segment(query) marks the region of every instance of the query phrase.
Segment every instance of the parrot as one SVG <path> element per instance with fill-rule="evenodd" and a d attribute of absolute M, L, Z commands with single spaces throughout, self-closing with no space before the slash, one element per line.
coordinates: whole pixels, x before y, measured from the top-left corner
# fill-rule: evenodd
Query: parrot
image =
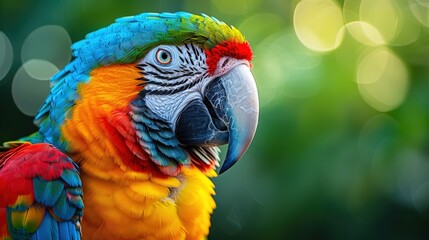
<path fill-rule="evenodd" d="M 183 12 L 145 13 L 119 18 L 112 24 L 86 35 L 84 39 L 71 45 L 72 60 L 50 79 L 50 92 L 34 119 L 37 132 L 13 141 L 4 142 L 0 150 L 0 239 L 30 239 L 34 240 L 77 239 L 207 239 L 211 223 L 210 219 L 215 207 L 213 178 L 228 170 L 243 156 L 254 138 L 259 116 L 259 103 L 256 83 L 251 70 L 253 54 L 249 43 L 238 29 L 208 15 Z M 225 157 L 221 157 L 220 145 L 227 145 Z"/>

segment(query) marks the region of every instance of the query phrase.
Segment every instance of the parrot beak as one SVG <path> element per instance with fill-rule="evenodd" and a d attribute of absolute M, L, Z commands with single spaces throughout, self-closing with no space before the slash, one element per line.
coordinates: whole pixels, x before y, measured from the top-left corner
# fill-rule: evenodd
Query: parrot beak
<path fill-rule="evenodd" d="M 219 174 L 223 173 L 235 164 L 240 159 L 247 149 L 253 138 L 257 127 L 259 110 L 258 96 L 255 81 L 249 67 L 245 64 L 240 64 L 221 76 L 216 78 L 206 85 L 203 91 L 203 99 L 195 99 L 189 103 L 183 110 L 177 120 L 176 125 L 176 135 L 180 143 L 189 146 L 199 146 L 205 147 L 216 146 L 228 143 L 228 148 L 224 162 L 220 169 Z"/>

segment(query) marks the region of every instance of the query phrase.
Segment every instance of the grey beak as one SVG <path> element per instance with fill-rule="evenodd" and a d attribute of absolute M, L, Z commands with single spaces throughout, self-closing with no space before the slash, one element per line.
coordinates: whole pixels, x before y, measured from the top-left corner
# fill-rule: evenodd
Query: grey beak
<path fill-rule="evenodd" d="M 183 110 L 176 123 L 176 136 L 181 143 L 188 146 L 215 146 L 229 143 L 225 159 L 219 173 L 223 173 L 231 167 L 240 159 L 247 149 L 253 138 L 257 127 L 259 110 L 258 96 L 255 81 L 248 65 L 240 64 L 222 76 L 215 79 L 207 85 L 203 93 L 204 99 L 196 99 L 189 103 Z"/>

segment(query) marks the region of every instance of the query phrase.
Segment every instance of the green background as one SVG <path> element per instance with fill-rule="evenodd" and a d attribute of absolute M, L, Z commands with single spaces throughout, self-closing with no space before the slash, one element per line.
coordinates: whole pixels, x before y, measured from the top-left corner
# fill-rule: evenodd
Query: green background
<path fill-rule="evenodd" d="M 354 39 L 352 34 L 345 33 L 341 43 L 328 51 L 313 51 L 297 37 L 300 25 L 294 23 L 294 14 L 299 1 L 263 0 L 222 0 L 190 1 L 168 0 L 156 1 L 140 0 L 120 1 L 80 0 L 46 1 L 0 0 L 0 30 L 10 39 L 13 49 L 12 66 L 0 83 L 0 142 L 17 138 L 35 131 L 31 116 L 26 116 L 17 107 L 11 93 L 14 76 L 23 63 L 21 57 L 22 46 L 31 32 L 44 25 L 60 25 L 69 33 L 72 43 L 82 39 L 86 34 L 111 23 L 115 18 L 144 12 L 185 11 L 208 14 L 237 27 L 244 33 L 254 50 L 254 72 L 260 95 L 261 104 L 259 124 L 255 139 L 245 156 L 229 171 L 215 179 L 217 208 L 213 214 L 210 239 L 429 239 L 429 233 L 429 28 L 415 17 L 407 7 L 422 1 L 394 1 L 397 16 L 408 17 L 396 34 L 401 37 L 409 37 L 408 31 L 401 35 L 401 31 L 415 30 L 413 39 L 403 44 L 393 39 L 382 44 L 368 46 Z M 386 88 L 379 93 L 402 91 L 406 93 L 399 103 L 387 110 L 376 106 L 377 93 L 371 95 L 374 99 L 363 96 L 361 85 L 356 80 L 365 52 L 385 48 L 399 61 L 406 71 L 406 88 L 393 91 L 388 79 L 398 77 L 395 67 L 385 73 Z M 358 1 L 333 1 L 338 8 L 357 12 L 362 8 Z M 27 88 L 26 96 L 44 97 L 45 91 L 33 91 Z M 382 19 L 385 8 L 375 9 Z M 48 54 L 55 50 L 41 46 Z M 422 3 L 422 14 L 429 12 Z M 375 23 L 382 33 L 384 25 Z M 329 27 L 321 22 L 320 28 Z M 42 88 L 48 88 L 47 82 Z"/>

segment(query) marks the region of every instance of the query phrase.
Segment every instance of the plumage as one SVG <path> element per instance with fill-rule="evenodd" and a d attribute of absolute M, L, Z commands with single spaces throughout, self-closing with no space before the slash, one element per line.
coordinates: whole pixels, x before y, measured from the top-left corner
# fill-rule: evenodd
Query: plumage
<path fill-rule="evenodd" d="M 36 201 L 46 206 L 53 206 L 58 200 L 63 191 L 63 184 L 60 180 L 46 181 L 37 177 L 33 179 L 33 185 L 35 196 Z"/>
<path fill-rule="evenodd" d="M 14 238 L 25 239 L 205 239 L 209 232 L 211 214 L 216 205 L 213 199 L 214 186 L 209 178 L 217 176 L 215 168 L 220 166 L 219 150 L 217 146 L 228 143 L 227 157 L 221 171 L 231 166 L 244 154 L 252 139 L 257 126 L 258 102 L 255 83 L 250 71 L 252 53 L 249 45 L 238 30 L 212 17 L 177 12 L 173 13 L 147 13 L 118 19 L 115 23 L 87 35 L 85 39 L 72 45 L 73 60 L 51 79 L 52 90 L 34 119 L 39 131 L 18 141 L 3 144 L 8 150 L 0 155 L 0 192 L 8 194 L 0 195 L 0 239 Z"/>
<path fill-rule="evenodd" d="M 38 239 L 48 239 L 43 237 L 49 232 L 50 237 L 53 233 L 49 230 L 58 227 L 59 222 L 48 220 L 50 217 L 59 218 L 66 224 L 73 226 L 74 232 L 72 235 L 79 236 L 79 230 L 76 226 L 81 218 L 83 205 L 70 204 L 65 198 L 73 198 L 75 202 L 82 199 L 81 183 L 79 179 L 77 167 L 68 156 L 59 151 L 51 145 L 45 143 L 33 144 L 26 142 L 21 142 L 18 146 L 0 155 L 0 194 L 0 238 L 5 238 L 10 237 L 14 239 Z M 68 214 L 61 214 L 57 216 L 55 212 L 55 207 L 60 205 L 63 212 L 67 208 Z M 54 234 L 54 239 L 60 239 L 60 234 Z M 67 191 L 70 186 L 74 186 L 76 190 Z M 54 207 L 54 212 L 49 212 L 50 207 Z M 8 227 L 6 228 L 2 227 L 5 222 Z"/>

